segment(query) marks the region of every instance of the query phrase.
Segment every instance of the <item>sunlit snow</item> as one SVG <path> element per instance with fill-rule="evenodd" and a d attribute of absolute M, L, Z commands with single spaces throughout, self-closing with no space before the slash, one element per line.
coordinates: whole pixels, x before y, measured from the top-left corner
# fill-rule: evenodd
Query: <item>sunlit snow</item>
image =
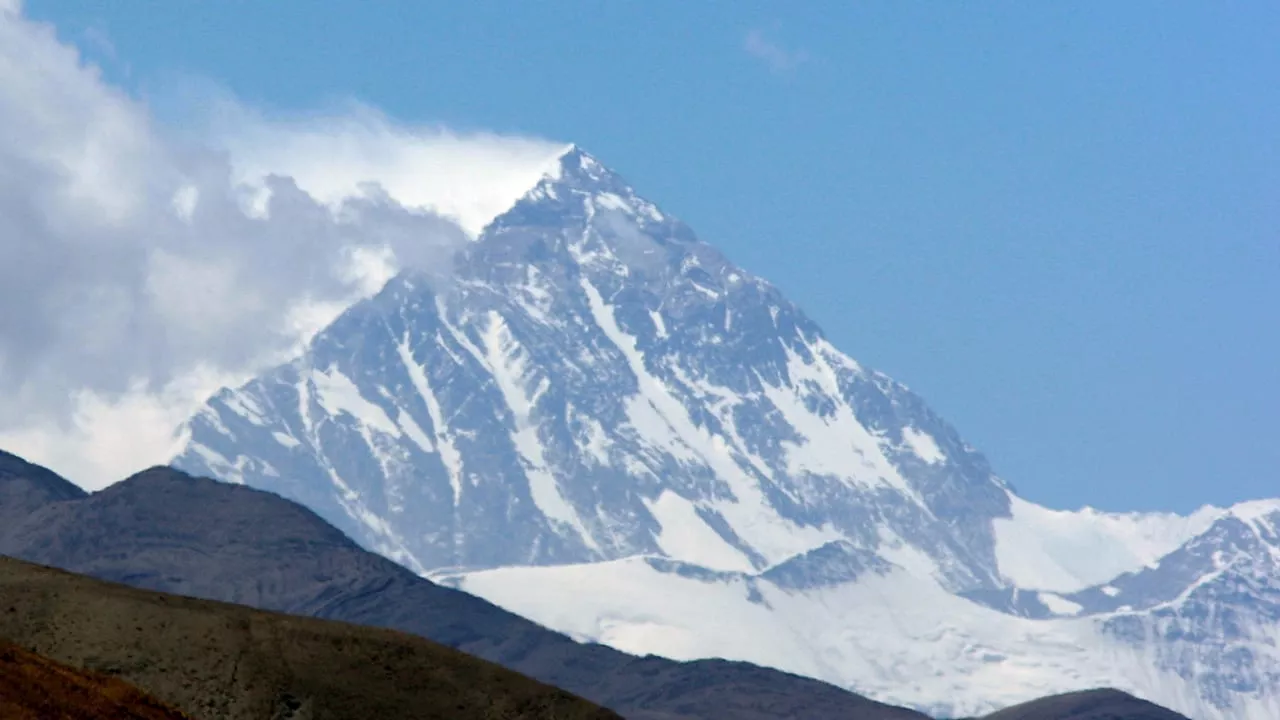
<path fill-rule="evenodd" d="M 993 519 L 996 543 L 996 555 L 1001 573 L 1021 588 L 1070 592 L 1108 581 L 1120 574 L 1147 566 L 1210 526 L 1224 512 L 1215 508 L 1205 508 L 1189 516 L 1155 513 L 1112 514 L 1089 509 L 1074 511 L 1051 510 L 1010 494 L 1012 517 Z"/>
<path fill-rule="evenodd" d="M 946 707 L 955 716 L 972 715 L 1055 692 L 1096 687 L 1117 687 L 1150 696 L 1149 678 L 1133 674 L 1140 664 L 1101 633 L 1092 619 L 1065 619 L 1048 622 L 1015 617 L 970 603 L 911 573 L 896 572 L 822 590 L 792 593 L 755 580 L 761 599 L 754 602 L 745 579 L 700 580 L 660 571 L 639 558 L 608 563 L 540 568 L 507 568 L 460 575 L 461 588 L 555 629 L 638 654 L 653 653 L 680 660 L 713 657 L 742 660 L 818 678 L 863 692 L 883 701 L 919 706 Z M 566 592 L 564 588 L 592 587 L 591 593 Z M 1170 684 L 1177 679 L 1145 671 Z"/>
<path fill-rule="evenodd" d="M 752 572 L 754 568 L 749 559 L 727 542 L 698 515 L 696 506 L 688 500 L 669 490 L 663 490 L 656 501 L 646 501 L 647 507 L 661 528 L 657 541 L 664 553 L 672 558 L 715 570 Z"/>

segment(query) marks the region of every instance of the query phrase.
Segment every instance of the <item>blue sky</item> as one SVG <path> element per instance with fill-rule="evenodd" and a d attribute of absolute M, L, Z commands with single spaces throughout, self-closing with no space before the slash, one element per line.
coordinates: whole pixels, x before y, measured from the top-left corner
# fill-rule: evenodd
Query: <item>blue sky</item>
<path fill-rule="evenodd" d="M 1178 510 L 1278 494 L 1280 459 L 1280 145 L 1280 6 L 1273 2 L 1189 3 L 623 2 L 158 2 L 27 0 L 27 15 L 52 21 L 117 81 L 164 113 L 165 98 L 193 78 L 217 83 L 252 105 L 287 111 L 319 108 L 354 96 L 405 121 L 577 141 L 746 268 L 773 280 L 823 325 L 838 346 L 916 389 L 1030 499 L 1054 506 Z"/>

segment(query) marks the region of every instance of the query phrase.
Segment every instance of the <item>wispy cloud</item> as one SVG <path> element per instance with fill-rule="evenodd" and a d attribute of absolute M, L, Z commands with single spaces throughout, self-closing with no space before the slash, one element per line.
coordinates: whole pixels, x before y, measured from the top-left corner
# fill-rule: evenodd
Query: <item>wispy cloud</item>
<path fill-rule="evenodd" d="M 62 471 L 87 486 L 98 486 L 171 455 L 174 428 L 221 384 L 240 381 L 297 350 L 298 343 L 354 300 L 371 292 L 400 266 L 447 274 L 453 252 L 490 217 L 506 209 L 565 146 L 536 139 L 450 132 L 447 128 L 407 126 L 360 107 L 303 120 L 272 118 L 225 98 L 195 137 L 177 137 L 174 128 L 160 126 L 147 107 L 116 87 L 46 27 L 23 18 L 18 0 L 0 0 L 0 222 L 0 441 L 0 446 Z"/>
<path fill-rule="evenodd" d="M 809 60 L 809 55 L 805 50 L 788 48 L 768 37 L 762 30 L 754 29 L 748 31 L 744 39 L 743 48 L 750 55 L 762 61 L 775 73 L 784 73 L 792 71 Z"/>
<path fill-rule="evenodd" d="M 362 193 L 362 184 L 374 181 L 393 199 L 407 207 L 428 210 L 456 222 L 474 237 L 489 221 L 506 210 L 548 170 L 568 146 L 539 139 L 481 133 L 460 134 L 443 127 L 404 127 L 370 106 L 352 101 L 327 114 L 272 118 L 228 98 L 220 100 L 205 98 L 199 105 L 212 116 L 204 137 L 227 151 L 236 181 L 258 186 L 270 174 L 290 176 L 306 193 L 329 206 Z"/>
<path fill-rule="evenodd" d="M 114 61 L 118 61 L 119 57 L 117 49 L 109 34 L 99 26 L 94 25 L 85 28 L 81 35 L 84 47 L 91 49 L 104 58 Z"/>

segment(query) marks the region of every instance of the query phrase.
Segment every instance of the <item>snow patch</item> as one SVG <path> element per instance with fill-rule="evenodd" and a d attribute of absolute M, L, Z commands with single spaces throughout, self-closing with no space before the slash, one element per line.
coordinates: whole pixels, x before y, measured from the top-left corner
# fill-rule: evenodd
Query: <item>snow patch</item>
<path fill-rule="evenodd" d="M 879 528 L 879 535 L 881 543 L 875 552 L 883 559 L 897 566 L 918 579 L 926 581 L 936 581 L 940 574 L 936 561 L 923 551 L 907 542 L 886 528 Z"/>
<path fill-rule="evenodd" d="M 1232 506 L 1229 510 L 1230 515 L 1249 525 L 1256 531 L 1265 535 L 1280 536 L 1280 499 L 1270 499 L 1244 502 Z"/>
<path fill-rule="evenodd" d="M 650 311 L 649 314 L 654 325 L 657 336 L 661 339 L 666 339 L 668 336 L 668 332 L 663 318 L 660 312 L 656 311 Z"/>
<path fill-rule="evenodd" d="M 715 570 L 737 572 L 751 572 L 755 569 L 748 558 L 727 542 L 699 516 L 696 506 L 692 502 L 665 488 L 655 501 L 644 500 L 645 505 L 659 525 L 659 532 L 656 540 L 659 546 L 668 557 Z"/>
<path fill-rule="evenodd" d="M 542 442 L 538 435 L 539 424 L 532 417 L 539 397 L 550 387 L 550 381 L 545 378 L 538 379 L 530 393 L 527 355 L 500 314 L 491 311 L 482 342 L 486 351 L 485 361 L 512 415 L 513 426 L 512 440 L 522 459 L 531 497 L 534 503 L 549 520 L 568 526 L 578 535 L 587 547 L 598 551 L 598 545 L 572 505 L 560 492 L 559 481 L 546 462 Z"/>
<path fill-rule="evenodd" d="M 397 423 L 407 437 L 411 440 L 425 453 L 431 453 L 435 452 L 434 445 L 422 429 L 412 417 L 402 409 L 398 413 Z"/>
<path fill-rule="evenodd" d="M 316 399 L 329 415 L 336 418 L 345 413 L 352 417 L 358 424 L 395 437 L 401 437 L 400 428 L 392 421 L 381 407 L 364 398 L 356 384 L 335 368 L 332 367 L 326 371 L 313 371 L 311 378 L 317 392 Z"/>
<path fill-rule="evenodd" d="M 920 459 L 929 464 L 940 464 L 946 462 L 946 456 L 942 451 L 933 436 L 912 427 L 907 427 L 902 430 L 903 437 L 908 446 Z"/>
<path fill-rule="evenodd" d="M 633 213 L 634 211 L 630 204 L 625 200 L 616 194 L 608 192 L 601 192 L 595 194 L 592 199 L 595 205 L 599 208 Z"/>
<path fill-rule="evenodd" d="M 302 443 L 294 437 L 278 431 L 273 431 L 272 436 L 279 444 L 287 448 L 291 449 L 299 446 Z"/>
<path fill-rule="evenodd" d="M 1111 514 L 1088 508 L 1078 511 L 1058 511 L 1039 506 L 1010 493 L 1011 518 L 997 518 L 992 521 L 995 538 L 995 553 L 1000 573 L 1020 588 L 1069 593 L 1106 582 L 1122 574 L 1148 566 L 1207 529 L 1223 512 L 1216 508 L 1205 508 L 1189 516 L 1159 513 Z"/>
<path fill-rule="evenodd" d="M 771 564 L 818 547 L 833 539 L 829 531 L 799 526 L 781 517 L 772 506 L 757 483 L 733 458 L 723 437 L 711 434 L 692 420 L 687 409 L 665 384 L 648 370 L 634 338 L 621 329 L 614 316 L 613 307 L 605 302 L 599 292 L 585 277 L 580 280 L 593 318 L 606 337 L 623 355 L 637 381 L 639 392 L 628 401 L 628 418 L 648 445 L 678 458 L 700 463 L 711 469 L 733 494 L 734 499 L 717 503 L 715 508 L 739 537 L 749 538 L 753 548 Z"/>
<path fill-rule="evenodd" d="M 1056 594 L 1047 592 L 1039 592 L 1037 596 L 1041 603 L 1053 613 L 1057 615 L 1065 615 L 1069 616 L 1078 614 L 1083 610 L 1083 606 L 1079 604 L 1066 599 Z"/>
<path fill-rule="evenodd" d="M 448 475 L 455 507 L 460 503 L 462 491 L 462 457 L 449 434 L 439 402 L 431 388 L 424 369 L 414 358 L 409 346 L 409 339 L 406 335 L 397 346 L 397 351 L 402 364 L 405 368 L 415 389 L 426 407 L 435 435 L 435 446 Z"/>
<path fill-rule="evenodd" d="M 220 453 L 200 443 L 193 442 L 188 445 L 189 449 L 195 452 L 221 480 L 241 485 L 246 484 L 243 474 L 243 457 L 237 458 L 237 462 L 233 463 Z"/>
<path fill-rule="evenodd" d="M 638 557 L 614 562 L 539 568 L 507 568 L 456 575 L 460 588 L 553 629 L 639 655 L 650 653 L 678 660 L 717 658 L 744 661 L 820 679 L 895 704 L 947 709 L 941 716 L 971 717 L 1048 694 L 1095 687 L 1115 687 L 1145 697 L 1169 697 L 1187 684 L 1173 674 L 1157 671 L 1148 657 L 1105 636 L 1091 618 L 1060 617 L 1042 621 L 1008 615 L 951 595 L 934 582 L 905 571 L 868 575 L 855 582 L 812 591 L 783 590 L 758 577 L 750 585 L 741 577 L 702 579 L 657 570 Z M 1222 718 L 1220 712 L 1187 693 L 1178 710 L 1195 717 Z M 753 603 L 752 586 L 759 594 Z"/>
<path fill-rule="evenodd" d="M 205 419 L 213 429 L 218 433 L 226 437 L 230 438 L 234 437 L 230 430 L 223 421 L 220 412 L 216 409 L 214 405 L 210 404 L 202 408 L 195 417 Z"/>
<path fill-rule="evenodd" d="M 609 453 L 609 448 L 612 444 L 602 424 L 593 417 L 576 413 L 570 404 L 566 409 L 566 414 L 570 422 L 577 421 L 582 427 L 585 437 L 577 438 L 577 443 L 584 456 L 591 458 L 598 467 L 609 467 L 611 460 Z"/>
<path fill-rule="evenodd" d="M 487 599 L 504 608 L 571 635 L 608 643 L 639 655 L 652 653 L 679 660 L 719 657 L 767 662 L 767 658 L 785 657 L 797 663 L 802 673 L 819 678 L 835 671 L 807 650 L 800 636 L 776 621 L 769 609 L 749 601 L 750 589 L 743 579 L 703 582 L 656 570 L 640 557 L 609 562 L 538 568 L 506 568 L 459 575 L 460 589 Z M 591 588 L 591 593 L 574 593 L 570 588 Z"/>
<path fill-rule="evenodd" d="M 841 392 L 835 371 L 822 353 L 809 346 L 812 361 L 805 361 L 790 347 L 782 344 L 787 357 L 787 373 L 791 385 L 774 386 L 762 381 L 765 394 L 800 438 L 798 442 L 783 441 L 789 473 L 799 477 L 807 473 L 838 478 L 853 487 L 868 489 L 883 487 L 895 490 L 922 507 L 926 504 L 886 457 L 877 438 L 860 423 Z M 807 400 L 815 396 L 830 403 L 830 412 L 824 413 L 813 410 Z"/>
<path fill-rule="evenodd" d="M 229 409 L 252 424 L 261 427 L 267 424 L 261 407 L 245 392 L 237 390 L 226 393 L 222 400 L 223 404 Z"/>

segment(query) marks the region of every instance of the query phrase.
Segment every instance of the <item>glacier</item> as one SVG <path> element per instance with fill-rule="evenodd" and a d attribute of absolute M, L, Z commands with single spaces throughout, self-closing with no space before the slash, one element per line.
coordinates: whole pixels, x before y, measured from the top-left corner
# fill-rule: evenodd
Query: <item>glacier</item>
<path fill-rule="evenodd" d="M 769 282 L 738 267 L 586 152 L 574 146 L 459 253 L 452 274 L 405 271 L 315 336 L 300 357 L 213 397 L 184 425 L 185 447 L 172 463 L 180 469 L 273 491 L 307 505 L 365 546 L 433 579 L 460 587 L 557 630 L 635 653 L 740 659 L 828 680 L 880 699 L 947 716 L 978 713 L 1050 693 L 1109 684 L 1198 718 L 1255 720 L 1280 716 L 1279 592 L 1280 500 L 1176 514 L 1051 510 L 1022 499 L 958 433 L 903 384 L 852 359 Z"/>

